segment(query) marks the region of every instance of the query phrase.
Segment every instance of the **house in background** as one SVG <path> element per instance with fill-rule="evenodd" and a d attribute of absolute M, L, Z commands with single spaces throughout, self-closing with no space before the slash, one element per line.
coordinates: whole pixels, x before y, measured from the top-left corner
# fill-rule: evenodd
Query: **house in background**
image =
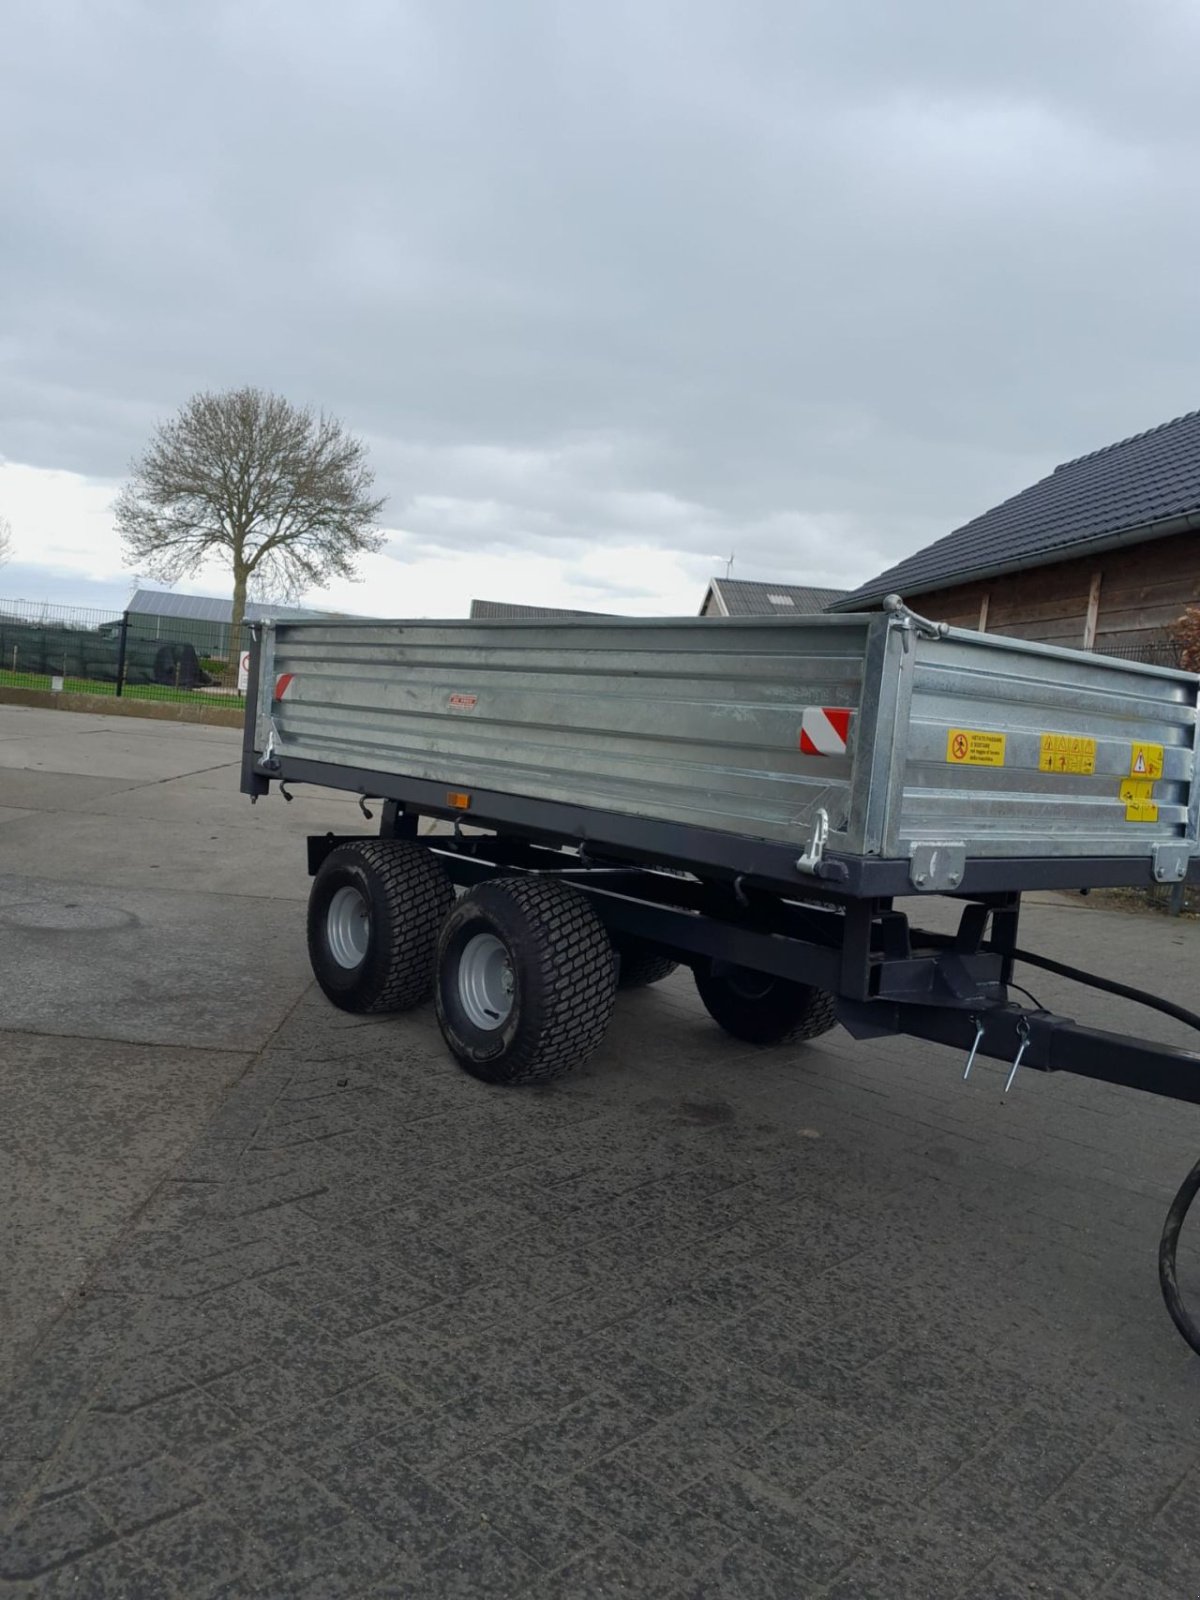
<path fill-rule="evenodd" d="M 153 590 L 137 589 L 126 607 L 132 634 L 142 641 L 162 640 L 175 644 L 191 644 L 199 657 L 228 658 L 232 605 L 231 599 Z M 270 603 L 247 602 L 244 621 L 248 624 L 267 618 L 286 619 L 312 619 L 327 616 L 331 613 Z M 241 648 L 249 648 L 248 639 Z"/>
<path fill-rule="evenodd" d="M 818 613 L 846 594 L 845 590 L 726 579 L 712 579 L 708 586 L 699 614 L 705 616 L 801 615 Z M 470 611 L 471 619 L 573 618 L 606 617 L 614 614 L 503 602 L 472 600 Z"/>
<path fill-rule="evenodd" d="M 515 603 L 478 600 L 472 600 L 469 613 L 470 619 L 512 620 L 565 617 L 580 618 L 606 616 L 610 614 Z"/>
<path fill-rule="evenodd" d="M 700 616 L 746 616 L 773 615 L 790 616 L 818 613 L 830 607 L 849 592 L 844 590 L 722 578 L 711 580 L 700 610 Z"/>
<path fill-rule="evenodd" d="M 893 591 L 924 615 L 954 625 L 1165 664 L 1178 660 L 1168 629 L 1187 606 L 1200 600 L 1200 410 L 1065 463 L 1047 477 L 831 604 L 833 612 L 872 608 Z"/>

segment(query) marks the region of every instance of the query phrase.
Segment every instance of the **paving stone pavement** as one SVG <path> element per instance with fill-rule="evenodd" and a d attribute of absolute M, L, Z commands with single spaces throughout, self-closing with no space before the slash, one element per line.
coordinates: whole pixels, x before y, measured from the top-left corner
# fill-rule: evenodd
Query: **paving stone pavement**
<path fill-rule="evenodd" d="M 456 1597 L 919 1600 L 1166 1600 L 1196 1593 L 1200 1576 L 1200 1365 L 1175 1336 L 1156 1297 L 1155 1245 L 1167 1199 L 1200 1144 L 1196 1111 L 1090 1083 L 1028 1074 L 1006 1102 L 994 1067 L 962 1083 L 952 1058 L 905 1041 L 859 1046 L 837 1031 L 806 1050 L 760 1055 L 718 1034 L 679 974 L 656 989 L 623 997 L 610 1039 L 588 1068 L 544 1090 L 486 1089 L 453 1066 L 428 1011 L 397 1020 L 345 1017 L 309 990 L 26 1367 L 0 1421 L 3 1595 L 88 1596 Z"/>

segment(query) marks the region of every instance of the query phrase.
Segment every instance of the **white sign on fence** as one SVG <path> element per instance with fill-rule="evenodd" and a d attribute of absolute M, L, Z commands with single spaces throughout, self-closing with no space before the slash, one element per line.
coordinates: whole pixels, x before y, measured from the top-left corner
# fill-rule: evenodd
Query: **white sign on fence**
<path fill-rule="evenodd" d="M 250 655 L 250 651 L 242 651 L 239 657 L 239 662 L 237 686 L 240 693 L 246 693 L 248 687 Z"/>

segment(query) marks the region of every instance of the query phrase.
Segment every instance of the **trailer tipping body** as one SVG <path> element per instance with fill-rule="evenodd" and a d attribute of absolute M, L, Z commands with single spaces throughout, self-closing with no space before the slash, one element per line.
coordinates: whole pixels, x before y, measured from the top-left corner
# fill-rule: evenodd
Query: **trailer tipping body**
<path fill-rule="evenodd" d="M 1198 680 L 1194 675 L 989 635 L 925 627 L 908 613 L 799 618 L 473 622 L 291 621 L 265 625 L 259 650 L 249 782 L 280 774 L 383 795 L 434 813 L 626 850 L 662 861 L 795 884 L 805 873 L 862 894 L 1179 881 L 1197 852 L 1200 788 L 1197 776 Z"/>

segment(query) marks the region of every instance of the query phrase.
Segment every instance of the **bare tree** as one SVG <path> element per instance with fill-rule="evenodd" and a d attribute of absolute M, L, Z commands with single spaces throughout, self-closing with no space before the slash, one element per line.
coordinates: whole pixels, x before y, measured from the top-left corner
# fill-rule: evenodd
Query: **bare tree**
<path fill-rule="evenodd" d="M 11 558 L 12 550 L 12 536 L 11 525 L 8 519 L 0 514 L 0 566 Z"/>
<path fill-rule="evenodd" d="M 195 573 L 206 561 L 216 558 L 230 567 L 234 584 L 229 652 L 236 660 L 248 591 L 261 590 L 279 598 L 291 598 L 334 575 L 353 579 L 357 557 L 380 548 L 384 536 L 374 525 L 385 500 L 371 496 L 374 480 L 364 445 L 333 418 L 304 409 L 252 386 L 220 393 L 202 392 L 192 397 L 173 420 L 159 426 L 116 500 L 115 521 L 124 541 L 128 565 L 168 583 Z"/>

